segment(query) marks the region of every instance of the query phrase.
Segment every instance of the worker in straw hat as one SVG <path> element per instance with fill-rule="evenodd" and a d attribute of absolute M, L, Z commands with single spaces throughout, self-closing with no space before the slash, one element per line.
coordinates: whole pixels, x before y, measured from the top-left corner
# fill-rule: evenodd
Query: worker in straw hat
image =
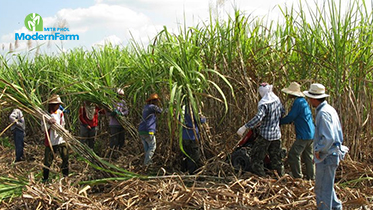
<path fill-rule="evenodd" d="M 309 90 L 303 92 L 309 99 L 311 105 L 316 108 L 315 125 L 316 126 L 314 138 L 314 161 L 316 165 L 315 188 L 316 201 L 318 209 L 334 209 L 338 210 L 342 209 L 342 203 L 337 197 L 334 188 L 335 173 L 340 161 L 344 156 L 347 151 L 341 148 L 347 148 L 343 145 L 342 147 L 343 137 L 342 129 L 338 114 L 334 108 L 326 102 L 326 98 L 330 96 L 325 93 L 325 87 L 321 84 L 316 83 L 311 85 Z"/>
<path fill-rule="evenodd" d="M 141 121 L 139 127 L 139 135 L 144 147 L 145 156 L 144 161 L 144 166 L 148 166 L 151 165 L 153 156 L 156 148 L 156 139 L 155 135 L 156 131 L 156 126 L 157 118 L 156 114 L 162 113 L 163 109 L 159 107 L 160 101 L 158 94 L 154 93 L 149 96 L 149 97 L 145 102 L 147 103 L 146 104 L 143 109 Z"/>
<path fill-rule="evenodd" d="M 51 129 L 53 124 L 57 124 L 63 127 L 65 126 L 65 121 L 63 111 L 59 109 L 60 105 L 64 103 L 61 100 L 59 95 L 52 95 L 48 101 L 48 113 L 51 115 L 49 120 L 46 119 L 41 122 L 42 129 L 45 133 L 45 142 L 44 140 L 45 148 L 44 160 L 43 177 L 43 182 L 47 181 L 49 176 L 49 170 L 55 156 L 55 152 L 59 154 L 62 160 L 61 171 L 64 176 L 68 176 L 68 170 L 69 172 L 68 165 L 69 165 L 68 160 L 68 151 L 66 143 L 62 135 L 58 133 L 55 129 Z"/>
<path fill-rule="evenodd" d="M 291 109 L 287 115 L 280 120 L 280 125 L 293 123 L 295 126 L 296 139 L 292 145 L 288 155 L 288 162 L 290 166 L 293 178 L 303 178 L 301 167 L 301 158 L 305 165 L 305 178 L 310 180 L 314 178 L 313 150 L 313 140 L 315 128 L 312 117 L 312 113 L 310 108 L 303 94 L 300 89 L 300 84 L 293 82 L 286 88 L 281 91 L 289 95 L 287 96 L 294 101 L 293 102 Z"/>

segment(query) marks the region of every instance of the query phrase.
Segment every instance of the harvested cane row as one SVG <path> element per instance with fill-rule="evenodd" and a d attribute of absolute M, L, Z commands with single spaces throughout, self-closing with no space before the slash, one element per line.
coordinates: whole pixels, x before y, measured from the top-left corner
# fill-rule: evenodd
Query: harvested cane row
<path fill-rule="evenodd" d="M 144 181 L 137 179 L 133 179 L 121 182 L 112 182 L 104 185 L 104 191 L 98 194 L 90 193 L 92 187 L 88 186 L 72 186 L 72 181 L 63 179 L 48 185 L 37 183 L 27 187 L 23 194 L 22 198 L 16 200 L 18 207 L 23 206 L 31 209 L 35 209 L 39 208 L 44 209 L 68 208 L 73 209 L 125 209 L 130 208 L 153 209 L 178 209 L 182 208 L 187 209 L 235 209 L 239 208 L 258 209 L 311 209 L 315 208 L 315 200 L 313 192 L 313 183 L 301 180 L 294 180 L 288 175 L 278 180 L 266 178 L 251 177 L 247 179 L 232 180 L 226 183 L 204 180 L 205 181 L 185 180 L 180 176 L 176 176 L 166 179 L 157 179 L 149 181 Z M 357 197 L 359 194 L 359 190 L 348 189 L 344 190 L 337 188 L 339 194 L 345 199 L 351 199 L 345 202 L 345 207 L 359 207 L 364 206 L 368 207 L 368 202 L 362 197 Z"/>
<path fill-rule="evenodd" d="M 28 184 L 23 188 L 22 196 L 2 201 L 1 206 L 5 209 L 133 209 L 315 209 L 315 199 L 313 191 L 314 182 L 300 179 L 294 179 L 290 176 L 277 177 L 275 173 L 262 179 L 248 172 L 235 172 L 224 160 L 223 154 L 209 161 L 196 176 L 185 175 L 181 172 L 173 173 L 161 167 L 146 171 L 140 168 L 134 168 L 135 172 L 152 174 L 145 180 L 134 178 L 123 181 L 113 179 L 102 182 L 88 182 L 92 179 L 99 178 L 94 176 L 97 171 L 88 166 L 85 162 L 71 159 L 71 166 L 74 171 L 68 178 L 55 178 L 52 182 L 45 184 L 40 182 L 39 173 L 41 169 L 42 152 L 39 146 L 28 146 L 28 152 L 34 161 L 10 165 L 6 163 L 12 160 L 12 150 L 2 147 L 1 176 L 20 177 L 27 177 Z M 368 209 L 373 207 L 370 203 L 373 199 L 372 181 L 373 173 L 370 166 L 348 160 L 342 163 L 337 173 L 336 191 L 344 203 L 346 210 L 355 208 Z M 124 161 L 119 160 L 113 164 L 121 165 Z M 53 167 L 58 175 L 58 165 Z"/>

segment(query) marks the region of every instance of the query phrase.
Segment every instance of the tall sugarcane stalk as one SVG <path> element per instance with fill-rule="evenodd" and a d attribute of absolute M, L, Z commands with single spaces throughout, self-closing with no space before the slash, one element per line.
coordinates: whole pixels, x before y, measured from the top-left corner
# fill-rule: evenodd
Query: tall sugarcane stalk
<path fill-rule="evenodd" d="M 273 83 L 277 94 L 292 81 L 298 81 L 305 90 L 310 83 L 317 82 L 325 84 L 330 94 L 330 103 L 336 106 L 339 112 L 347 113 L 341 116 L 346 135 L 347 145 L 352 144 L 351 154 L 355 158 L 368 158 L 361 152 L 362 148 L 373 148 L 372 142 L 367 140 L 373 136 L 367 125 L 372 124 L 372 81 L 372 68 L 373 64 L 372 49 L 372 13 L 364 1 L 351 0 L 351 7 L 346 7 L 346 12 L 343 16 L 337 1 L 327 0 L 323 5 L 314 7 L 300 1 L 298 11 L 294 7 L 286 8 L 278 7 L 284 17 L 284 22 L 277 22 L 247 15 L 237 10 L 234 15 L 226 20 L 212 18 L 208 21 L 193 27 L 180 28 L 180 34 L 172 33 L 165 27 L 148 47 L 132 41 L 129 47 L 108 46 L 90 51 L 78 49 L 56 56 L 42 55 L 30 58 L 15 55 L 13 65 L 4 59 L 0 65 L 4 72 L 11 75 L 7 81 L 15 82 L 21 87 L 25 86 L 30 94 L 39 96 L 39 100 L 53 92 L 60 92 L 66 94 L 74 109 L 76 101 L 83 99 L 91 99 L 98 103 L 110 104 L 108 97 L 115 95 L 109 89 L 117 87 L 125 87 L 125 93 L 133 105 L 132 114 L 140 115 L 141 109 L 139 102 L 143 102 L 149 93 L 158 92 L 162 96 L 168 109 L 167 120 L 159 123 L 160 127 L 168 127 L 170 142 L 164 145 L 175 145 L 173 139 L 177 134 L 177 124 L 173 123 L 183 102 L 204 100 L 208 106 L 209 113 L 203 113 L 211 119 L 212 131 L 228 130 L 222 134 L 220 141 L 225 141 L 243 121 L 247 120 L 256 112 L 257 92 L 257 84 L 262 81 Z M 196 93 L 203 97 L 191 98 L 192 93 Z M 23 80 L 18 81 L 18 73 Z"/>
<path fill-rule="evenodd" d="M 83 144 L 70 133 L 65 128 L 58 124 L 51 124 L 51 128 L 56 130 L 60 134 L 61 134 L 67 143 L 69 147 L 73 149 L 74 152 L 82 157 L 86 160 L 92 165 L 96 168 L 102 170 L 106 177 L 118 176 L 131 178 L 140 176 L 135 173 L 133 173 L 126 170 L 118 167 L 102 159 L 93 152 L 87 145 Z M 33 116 L 39 119 L 45 118 L 48 122 L 52 117 L 43 110 L 38 107 L 33 107 L 34 111 Z"/>
<path fill-rule="evenodd" d="M 51 124 L 51 128 L 57 131 L 61 135 L 67 143 L 70 148 L 77 154 L 84 158 L 89 164 L 95 168 L 102 171 L 106 177 L 113 177 L 117 176 L 130 178 L 137 177 L 142 177 L 135 173 L 130 172 L 122 168 L 120 168 L 102 159 L 93 152 L 87 145 L 83 144 L 77 139 L 69 132 L 59 124 Z M 0 78 L 0 81 L 8 87 L 7 90 L 3 94 L 3 98 L 0 100 L 7 100 L 16 105 L 23 111 L 33 116 L 41 121 L 48 121 L 52 118 L 50 115 L 39 107 L 27 102 L 28 97 L 23 100 L 17 100 L 23 97 L 17 99 L 13 94 L 17 93 L 22 96 L 27 97 L 16 86 Z M 13 93 L 8 93 L 7 91 L 11 92 Z"/>

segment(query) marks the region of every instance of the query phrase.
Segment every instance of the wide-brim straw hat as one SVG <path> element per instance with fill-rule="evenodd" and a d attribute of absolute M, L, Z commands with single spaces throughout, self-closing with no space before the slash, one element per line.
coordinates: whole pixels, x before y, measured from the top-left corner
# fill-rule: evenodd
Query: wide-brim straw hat
<path fill-rule="evenodd" d="M 157 95 L 159 94 L 153 93 L 153 95 L 152 93 L 146 101 L 147 102 L 148 102 L 152 100 L 160 100 L 159 96 Z"/>
<path fill-rule="evenodd" d="M 285 88 L 284 87 L 281 91 L 286 93 L 292 95 L 299 97 L 303 97 L 306 96 L 302 93 L 300 89 L 300 85 L 296 82 L 292 82 L 289 86 L 290 87 Z"/>
<path fill-rule="evenodd" d="M 327 94 L 325 94 L 325 88 L 322 84 L 316 83 L 312 84 L 311 83 L 310 89 L 307 91 L 303 91 L 303 92 L 307 97 L 315 99 L 319 99 L 329 97 L 329 95 Z"/>
<path fill-rule="evenodd" d="M 52 95 L 48 101 L 48 104 L 63 104 L 63 101 L 62 103 L 61 99 L 59 95 Z"/>

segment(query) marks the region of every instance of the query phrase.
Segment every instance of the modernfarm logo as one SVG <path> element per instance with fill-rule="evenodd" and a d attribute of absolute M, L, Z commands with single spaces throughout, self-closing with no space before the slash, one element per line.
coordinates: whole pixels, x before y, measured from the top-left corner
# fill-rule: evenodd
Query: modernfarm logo
<path fill-rule="evenodd" d="M 69 28 L 65 27 L 44 27 L 43 24 L 43 20 L 41 16 L 39 14 L 35 13 L 30 13 L 30 14 L 26 16 L 24 22 L 25 26 L 28 30 L 32 32 L 36 32 L 35 34 L 15 33 L 15 40 L 79 40 L 79 35 L 75 34 L 65 34 L 70 31 Z M 52 33 L 49 34 L 42 34 L 37 32 L 41 31 L 39 32 L 47 31 Z"/>

